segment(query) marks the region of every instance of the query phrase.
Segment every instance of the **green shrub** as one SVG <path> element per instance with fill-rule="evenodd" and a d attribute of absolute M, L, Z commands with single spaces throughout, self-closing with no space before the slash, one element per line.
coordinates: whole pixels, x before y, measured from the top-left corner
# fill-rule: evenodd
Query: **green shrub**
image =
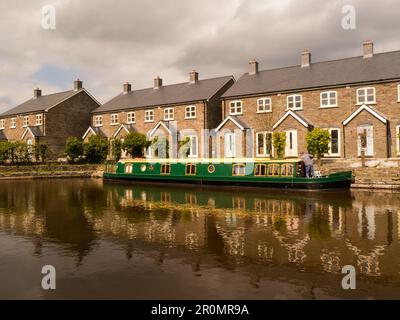
<path fill-rule="evenodd" d="M 67 157 L 70 162 L 77 162 L 83 155 L 84 149 L 82 140 L 76 137 L 70 137 L 66 140 L 65 153 Z"/>
<path fill-rule="evenodd" d="M 325 129 L 315 128 L 313 130 L 308 132 L 306 136 L 307 148 L 308 152 L 314 155 L 319 161 L 329 150 L 329 145 L 331 138 L 331 136 L 328 130 Z"/>
<path fill-rule="evenodd" d="M 121 139 L 114 139 L 112 142 L 112 154 L 115 161 L 119 161 L 121 157 L 122 153 L 122 143 Z"/>
<path fill-rule="evenodd" d="M 35 160 L 38 162 L 45 162 L 48 158 L 50 154 L 50 150 L 48 144 L 46 143 L 38 143 L 34 145 L 33 154 L 34 152 Z"/>
<path fill-rule="evenodd" d="M 284 132 L 274 132 L 273 135 L 273 144 L 277 157 L 281 159 L 282 158 L 284 158 L 284 154 L 286 146 L 286 133 Z"/>
<path fill-rule="evenodd" d="M 97 136 L 91 136 L 89 139 L 88 143 L 84 143 L 84 155 L 89 163 L 102 163 L 106 160 L 108 153 L 109 145 L 108 141 L 104 138 L 96 135 Z"/>
<path fill-rule="evenodd" d="M 144 153 L 144 149 L 148 147 L 151 143 L 147 140 L 145 135 L 137 132 L 133 132 L 131 133 L 130 133 L 126 136 L 122 145 L 122 149 L 126 151 L 127 153 L 131 155 L 132 158 L 142 158 Z"/>

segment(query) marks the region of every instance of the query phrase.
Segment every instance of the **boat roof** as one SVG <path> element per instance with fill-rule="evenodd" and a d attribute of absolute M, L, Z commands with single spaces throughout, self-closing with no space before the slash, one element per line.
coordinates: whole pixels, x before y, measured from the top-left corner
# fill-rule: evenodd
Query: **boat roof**
<path fill-rule="evenodd" d="M 137 158 L 135 159 L 125 159 L 118 161 L 121 163 L 145 163 L 143 162 L 150 163 L 224 163 L 226 164 L 233 163 L 237 164 L 242 163 L 266 163 L 264 162 L 271 163 L 297 163 L 303 160 L 297 158 L 283 159 L 258 158 L 233 158 L 235 159 L 227 158 L 213 158 L 193 159 L 189 158 L 183 159 L 151 159 Z"/>

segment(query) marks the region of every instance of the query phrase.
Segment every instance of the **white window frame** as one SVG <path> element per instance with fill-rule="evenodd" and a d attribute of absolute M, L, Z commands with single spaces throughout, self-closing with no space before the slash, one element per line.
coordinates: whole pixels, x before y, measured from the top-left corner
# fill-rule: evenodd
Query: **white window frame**
<path fill-rule="evenodd" d="M 330 134 L 332 134 L 332 130 L 337 130 L 338 132 L 338 152 L 336 153 L 332 153 L 331 150 L 331 140 L 329 143 L 329 149 L 328 153 L 325 154 L 326 157 L 340 157 L 341 153 L 341 132 L 340 128 L 328 128 L 325 130 L 328 130 Z"/>
<path fill-rule="evenodd" d="M 396 128 L 396 140 L 397 152 L 397 156 L 400 156 L 400 139 L 399 134 L 400 136 L 400 125 L 397 125 Z"/>
<path fill-rule="evenodd" d="M 132 124 L 136 123 L 136 117 L 135 112 L 128 112 L 127 115 L 127 124 Z"/>
<path fill-rule="evenodd" d="M 197 115 L 196 105 L 190 105 L 185 107 L 185 119 L 194 119 L 198 116 Z"/>
<path fill-rule="evenodd" d="M 154 110 L 152 109 L 150 110 L 145 110 L 145 121 L 143 122 L 147 123 L 154 122 Z"/>
<path fill-rule="evenodd" d="M 94 125 L 95 127 L 99 127 L 103 126 L 103 116 L 101 115 L 96 115 L 94 121 Z"/>
<path fill-rule="evenodd" d="M 243 113 L 243 104 L 241 100 L 237 100 L 229 102 L 229 114 L 232 115 L 242 115 Z"/>
<path fill-rule="evenodd" d="M 14 117 L 10 119 L 10 128 L 16 128 L 16 124 L 17 120 L 16 122 L 17 119 Z"/>
<path fill-rule="evenodd" d="M 400 102 L 400 84 L 397 86 L 398 90 L 398 102 Z"/>
<path fill-rule="evenodd" d="M 300 94 L 293 94 L 295 95 L 291 95 L 287 96 L 287 110 L 302 110 L 303 108 L 303 102 L 302 95 Z M 300 103 L 300 107 L 297 108 L 295 105 L 297 104 L 295 103 Z M 296 98 L 299 97 L 300 97 L 300 101 L 298 102 L 296 102 Z M 289 104 L 293 104 L 293 107 L 289 107 Z M 291 102 L 288 101 L 292 98 L 293 98 L 293 101 Z"/>
<path fill-rule="evenodd" d="M 112 114 L 111 115 L 111 119 L 110 124 L 113 125 L 117 125 L 119 122 L 119 117 L 118 113 L 114 113 Z"/>
<path fill-rule="evenodd" d="M 259 143 L 258 135 L 262 134 L 263 136 L 264 150 L 266 150 L 266 134 L 268 134 L 268 133 L 272 135 L 272 132 L 270 131 L 263 131 L 259 132 L 256 132 L 256 156 L 259 157 L 269 157 L 272 155 L 266 152 L 266 151 L 262 154 L 259 153 L 259 148 L 258 141 Z M 273 147 L 272 143 L 271 141 L 271 146 Z M 272 153 L 272 149 L 271 147 L 271 151 Z"/>
<path fill-rule="evenodd" d="M 6 129 L 5 128 L 5 119 L 0 119 L 0 130 Z"/>
<path fill-rule="evenodd" d="M 35 125 L 38 126 L 43 125 L 43 114 L 36 114 L 35 117 Z"/>
<path fill-rule="evenodd" d="M 23 127 L 28 127 L 29 125 L 29 116 L 23 116 Z"/>
<path fill-rule="evenodd" d="M 264 97 L 266 98 L 261 98 L 257 100 L 257 113 L 268 113 L 272 112 L 272 99 L 269 97 Z M 266 101 L 268 101 L 268 105 L 269 109 L 267 111 L 266 106 L 267 106 Z M 261 106 L 262 108 L 260 111 L 260 102 L 262 102 Z"/>
<path fill-rule="evenodd" d="M 174 120 L 174 108 L 165 108 L 164 111 L 164 120 L 166 121 L 170 121 Z"/>
<path fill-rule="evenodd" d="M 376 104 L 376 91 L 375 87 L 365 87 L 357 89 L 357 105 L 361 105 L 366 104 L 366 105 L 371 104 Z M 374 99 L 373 101 L 367 101 L 367 96 L 368 98 L 367 91 L 369 89 L 373 89 L 373 93 Z M 365 91 L 364 94 L 366 102 L 360 102 L 360 93 L 361 91 Z"/>
<path fill-rule="evenodd" d="M 320 93 L 320 108 L 328 108 L 337 107 L 338 105 L 338 96 L 337 91 L 325 91 Z M 333 99 L 329 96 L 333 93 L 335 94 L 335 104 L 331 104 L 331 101 L 329 100 Z M 323 100 L 327 100 L 328 103 L 325 105 L 323 104 Z M 323 95 L 327 94 L 327 98 L 323 98 Z"/>
<path fill-rule="evenodd" d="M 191 158 L 198 158 L 198 148 L 199 150 L 198 136 L 196 135 L 188 135 L 187 138 L 189 138 L 189 153 L 188 157 Z M 194 150 L 193 145 L 193 140 L 196 140 L 196 147 Z"/>

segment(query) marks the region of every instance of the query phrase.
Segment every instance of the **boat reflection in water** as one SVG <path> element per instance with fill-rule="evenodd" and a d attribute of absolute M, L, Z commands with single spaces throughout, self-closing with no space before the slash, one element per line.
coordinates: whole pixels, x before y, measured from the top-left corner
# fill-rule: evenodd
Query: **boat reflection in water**
<path fill-rule="evenodd" d="M 6 182 L 0 185 L 0 242 L 3 248 L 0 259 L 7 262 L 0 266 L 0 280 L 4 285 L 0 290 L 0 297 L 81 298 L 245 298 L 257 299 L 294 298 L 303 299 L 328 298 L 398 298 L 400 293 L 400 194 L 358 191 L 302 192 L 275 190 L 252 191 L 211 189 L 167 188 L 106 183 L 95 180 L 55 180 L 51 181 L 22 181 Z M 44 264 L 53 264 L 57 267 L 58 287 L 54 293 L 44 292 L 37 288 L 38 276 L 34 271 Z M 341 270 L 344 265 L 353 265 L 357 271 L 357 290 L 344 291 L 341 286 Z M 22 263 L 28 265 L 23 271 L 26 282 L 16 285 L 11 280 L 22 275 L 11 276 Z"/>

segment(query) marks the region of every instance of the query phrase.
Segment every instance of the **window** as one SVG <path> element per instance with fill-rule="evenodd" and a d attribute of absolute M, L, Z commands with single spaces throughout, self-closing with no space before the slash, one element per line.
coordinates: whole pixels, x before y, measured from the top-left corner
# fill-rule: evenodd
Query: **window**
<path fill-rule="evenodd" d="M 29 126 L 29 116 L 24 116 L 23 119 L 23 127 L 25 127 Z"/>
<path fill-rule="evenodd" d="M 279 176 L 279 164 L 269 164 L 268 167 L 268 176 Z"/>
<path fill-rule="evenodd" d="M 336 107 L 337 105 L 337 92 L 335 91 L 328 91 L 326 92 L 322 92 L 320 96 L 320 107 L 323 108 Z"/>
<path fill-rule="evenodd" d="M 10 128 L 16 128 L 16 118 L 11 118 Z"/>
<path fill-rule="evenodd" d="M 187 164 L 186 166 L 185 175 L 196 175 L 196 165 L 194 164 Z"/>
<path fill-rule="evenodd" d="M 216 169 L 214 165 L 210 164 L 207 169 L 208 173 L 212 174 L 213 173 L 214 173 Z"/>
<path fill-rule="evenodd" d="M 133 164 L 129 163 L 126 163 L 125 166 L 125 173 L 132 173 L 133 169 Z"/>
<path fill-rule="evenodd" d="M 266 176 L 267 170 L 267 166 L 264 164 L 257 164 L 255 165 L 254 174 L 256 176 Z"/>
<path fill-rule="evenodd" d="M 135 112 L 128 112 L 127 115 L 127 123 L 130 124 L 135 123 Z"/>
<path fill-rule="evenodd" d="M 302 95 L 292 95 L 287 97 L 287 109 L 294 110 L 301 110 L 302 108 Z"/>
<path fill-rule="evenodd" d="M 270 156 L 272 152 L 272 133 L 270 132 L 260 132 L 256 134 L 256 144 L 257 156 Z"/>
<path fill-rule="evenodd" d="M 281 167 L 281 176 L 293 176 L 294 168 L 293 164 L 282 164 Z"/>
<path fill-rule="evenodd" d="M 340 129 L 334 128 L 330 129 L 328 129 L 331 135 L 331 140 L 329 144 L 329 150 L 327 154 L 327 156 L 340 156 Z"/>
<path fill-rule="evenodd" d="M 185 119 L 191 119 L 196 118 L 196 106 L 192 105 L 194 106 L 187 106 L 185 109 Z"/>
<path fill-rule="evenodd" d="M 164 109 L 164 120 L 168 121 L 169 120 L 174 120 L 174 109 L 172 108 L 168 108 Z"/>
<path fill-rule="evenodd" d="M 111 114 L 111 125 L 115 125 L 118 124 L 118 114 Z"/>
<path fill-rule="evenodd" d="M 232 175 L 235 176 L 245 176 L 245 165 L 243 164 L 234 164 L 232 167 Z"/>
<path fill-rule="evenodd" d="M 257 100 L 257 112 L 259 113 L 268 112 L 272 112 L 271 98 L 262 98 Z"/>
<path fill-rule="evenodd" d="M 375 88 L 373 87 L 369 87 L 367 88 L 362 88 L 357 90 L 357 104 L 372 104 L 376 103 L 375 90 Z"/>
<path fill-rule="evenodd" d="M 230 115 L 237 115 L 242 114 L 242 101 L 234 101 L 230 102 Z"/>
<path fill-rule="evenodd" d="M 400 85 L 398 85 L 398 102 L 400 102 Z"/>
<path fill-rule="evenodd" d="M 171 165 L 169 164 L 162 164 L 161 167 L 161 174 L 165 175 L 169 175 L 171 172 Z"/>
<path fill-rule="evenodd" d="M 146 110 L 145 113 L 145 122 L 153 122 L 154 120 L 154 110 Z"/>
<path fill-rule="evenodd" d="M 36 126 L 39 126 L 43 124 L 43 115 L 41 114 L 37 114 L 35 117 L 35 122 Z"/>
<path fill-rule="evenodd" d="M 5 121 L 6 120 L 2 119 L 0 121 L 0 130 L 4 129 L 5 127 Z"/>
<path fill-rule="evenodd" d="M 197 157 L 198 155 L 198 137 L 193 135 L 194 136 L 188 136 L 189 140 L 189 152 L 188 157 Z"/>
<path fill-rule="evenodd" d="M 99 115 L 97 116 L 95 116 L 95 121 L 94 125 L 97 127 L 99 127 L 103 125 L 103 116 Z"/>
<path fill-rule="evenodd" d="M 397 155 L 400 156 L 400 126 L 399 124 L 396 128 L 396 134 L 397 150 Z"/>

